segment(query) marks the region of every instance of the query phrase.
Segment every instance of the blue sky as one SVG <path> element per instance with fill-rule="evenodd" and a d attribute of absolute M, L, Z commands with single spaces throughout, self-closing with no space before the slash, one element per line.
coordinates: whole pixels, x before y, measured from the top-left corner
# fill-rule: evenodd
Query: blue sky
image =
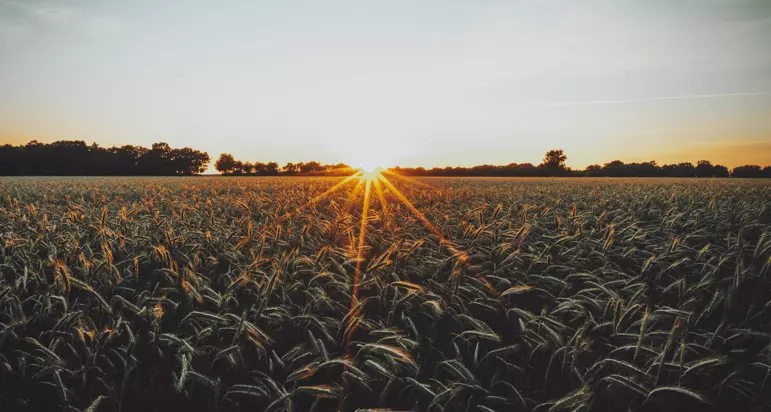
<path fill-rule="evenodd" d="M 693 161 L 705 158 L 731 166 L 747 163 L 771 164 L 771 3 L 765 0 L 575 1 L 529 0 L 507 1 L 230 1 L 0 0 L 0 142 L 21 143 L 31 140 L 80 139 L 105 145 L 150 144 L 159 140 L 206 150 L 215 158 L 223 151 L 249 161 L 339 161 L 430 166 L 539 162 L 547 149 L 564 148 L 573 167 L 613 160 Z"/>

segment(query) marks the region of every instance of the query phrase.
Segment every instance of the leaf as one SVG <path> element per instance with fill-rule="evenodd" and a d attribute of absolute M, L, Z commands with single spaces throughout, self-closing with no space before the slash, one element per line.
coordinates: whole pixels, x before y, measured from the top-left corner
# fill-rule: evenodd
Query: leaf
<path fill-rule="evenodd" d="M 414 283 L 409 282 L 405 281 L 398 281 L 390 283 L 392 284 L 390 285 L 400 287 L 419 293 L 423 293 L 424 291 L 423 287 Z"/>
<path fill-rule="evenodd" d="M 525 293 L 530 291 L 533 290 L 533 287 L 528 285 L 521 285 L 519 286 L 515 286 L 507 289 L 500 294 L 500 297 L 503 297 L 511 295 L 517 295 Z"/>
<path fill-rule="evenodd" d="M 655 394 L 660 393 L 673 392 L 687 396 L 696 400 L 702 403 L 710 404 L 703 396 L 691 390 L 680 387 L 670 386 L 665 386 L 654 389 L 650 392 L 646 401 L 651 398 Z"/>
<path fill-rule="evenodd" d="M 364 351 L 384 353 L 384 354 L 401 362 L 412 366 L 417 367 L 416 363 L 412 360 L 410 356 L 401 349 L 396 347 L 380 344 L 367 344 L 361 349 Z"/>
<path fill-rule="evenodd" d="M 616 374 L 612 374 L 601 379 L 602 381 L 607 380 L 614 382 L 631 390 L 637 393 L 642 396 L 647 397 L 649 393 L 645 388 L 640 385 L 629 378 L 621 375 Z"/>
<path fill-rule="evenodd" d="M 552 412 L 567 409 L 572 407 L 579 403 L 584 403 L 588 398 L 591 394 L 586 387 L 581 387 L 581 388 L 567 395 L 561 399 L 557 401 L 549 408 L 549 412 Z"/>
<path fill-rule="evenodd" d="M 500 336 L 492 332 L 481 331 L 475 330 L 463 331 L 459 336 L 465 338 L 470 335 L 479 338 L 495 342 L 501 342 Z"/>
<path fill-rule="evenodd" d="M 683 372 L 683 376 L 687 375 L 690 372 L 694 370 L 709 366 L 716 366 L 725 363 L 726 358 L 722 357 L 708 357 L 689 364 L 688 368 Z"/>
<path fill-rule="evenodd" d="M 231 395 L 240 395 L 260 397 L 268 397 L 268 392 L 262 387 L 251 385 L 238 384 L 230 387 L 229 391 L 225 394 L 225 398 Z"/>
<path fill-rule="evenodd" d="M 97 411 L 99 406 L 104 399 L 107 399 L 107 397 L 103 395 L 99 395 L 94 401 L 92 401 L 91 405 L 82 412 L 95 412 Z"/>
<path fill-rule="evenodd" d="M 326 398 L 335 398 L 339 397 L 343 390 L 339 386 L 325 385 L 317 385 L 315 386 L 301 386 L 294 390 L 297 392 L 308 394 L 315 397 Z"/>

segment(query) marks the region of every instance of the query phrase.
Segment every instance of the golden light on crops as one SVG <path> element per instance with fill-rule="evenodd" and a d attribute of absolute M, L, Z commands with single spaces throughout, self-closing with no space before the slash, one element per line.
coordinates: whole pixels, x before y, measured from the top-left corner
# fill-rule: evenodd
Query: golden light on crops
<path fill-rule="evenodd" d="M 458 260 L 459 264 L 465 268 L 469 268 L 469 257 L 467 253 L 461 250 L 450 240 L 445 238 L 442 232 L 419 210 L 407 196 L 392 183 L 389 178 L 405 183 L 431 189 L 431 185 L 378 166 L 360 167 L 351 175 L 344 178 L 322 193 L 294 210 L 298 212 L 307 207 L 319 202 L 347 186 L 349 182 L 355 181 L 355 185 L 350 190 L 343 210 L 350 211 L 354 210 L 356 201 L 362 193 L 361 218 L 358 224 L 358 235 L 351 238 L 350 246 L 352 254 L 356 255 L 356 267 L 352 284 L 350 309 L 347 318 L 346 347 L 350 345 L 352 334 L 361 321 L 360 314 L 362 307 L 359 297 L 359 287 L 362 282 L 363 271 L 364 253 L 367 247 L 366 240 L 370 213 L 371 201 L 373 189 L 383 210 L 387 206 L 386 193 L 388 193 L 405 206 L 430 233 L 438 238 L 441 245 L 447 248 Z M 494 295 L 499 294 L 482 276 L 475 274 L 478 279 L 491 290 Z M 287 214 L 283 218 L 289 218 L 292 214 Z"/>
<path fill-rule="evenodd" d="M 7 260 L 0 268 L 0 280 L 13 286 L 0 291 L 1 321 L 14 336 L 2 349 L 26 361 L 2 369 L 3 379 L 22 382 L 30 370 L 51 370 L 51 386 L 18 385 L 0 396 L 0 404 L 27 405 L 29 410 L 96 409 L 110 398 L 95 394 L 82 351 L 134 363 L 147 373 L 130 375 L 127 409 L 153 409 L 158 404 L 243 406 L 258 410 L 462 410 L 473 404 L 491 410 L 543 408 L 565 400 L 588 405 L 652 406 L 675 404 L 688 411 L 720 406 L 727 410 L 764 409 L 769 365 L 765 341 L 742 342 L 742 356 L 732 356 L 736 345 L 705 345 L 710 338 L 724 343 L 766 327 L 771 287 L 771 239 L 761 230 L 742 230 L 763 226 L 769 183 L 653 181 L 588 179 L 557 184 L 550 179 L 415 179 L 383 170 L 378 175 L 350 169 L 345 176 L 302 179 L 137 178 L 128 179 L 0 178 L 0 219 L 0 252 Z M 121 382 L 122 370 L 104 365 L 107 387 L 97 382 L 98 394 Z M 56 350 L 52 336 L 80 345 L 76 351 Z M 156 342 L 150 350 L 133 350 L 135 342 Z M 618 374 L 619 367 L 634 372 L 634 382 Z M 73 365 L 57 374 L 56 365 Z M 565 372 L 558 365 L 567 353 Z M 147 384 L 147 374 L 160 378 Z"/>
<path fill-rule="evenodd" d="M 386 207 L 385 190 L 387 190 L 400 202 L 434 235 L 438 237 L 440 244 L 444 245 L 458 260 L 464 266 L 468 266 L 468 254 L 460 250 L 450 241 L 445 238 L 441 232 L 386 176 L 389 176 L 404 182 L 430 188 L 430 185 L 377 166 L 371 168 L 361 167 L 352 175 L 346 178 L 316 198 L 312 202 L 318 201 L 344 186 L 349 181 L 358 177 L 358 182 L 349 194 L 347 206 L 358 197 L 363 189 L 363 198 L 359 228 L 358 238 L 355 251 L 356 255 L 356 267 L 353 281 L 346 337 L 346 352 L 350 355 L 350 345 L 352 335 L 361 320 L 358 313 L 362 310 L 359 300 L 358 290 L 362 280 L 362 264 L 365 259 L 364 254 L 366 247 L 366 237 L 369 219 L 370 203 L 373 187 L 382 209 Z M 481 280 L 494 294 L 498 293 L 483 277 Z"/>

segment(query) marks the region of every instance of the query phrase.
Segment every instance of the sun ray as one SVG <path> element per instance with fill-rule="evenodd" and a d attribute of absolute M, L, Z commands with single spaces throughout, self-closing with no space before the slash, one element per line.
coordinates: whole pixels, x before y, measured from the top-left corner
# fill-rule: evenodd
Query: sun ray
<path fill-rule="evenodd" d="M 361 278 L 361 266 L 363 258 L 363 254 L 365 243 L 368 220 L 369 203 L 372 183 L 372 179 L 366 179 L 360 227 L 357 251 L 355 276 L 352 287 L 351 308 L 352 312 L 358 302 L 358 289 Z M 353 327 L 354 318 L 352 315 L 349 319 L 347 342 L 347 345 L 349 345 L 354 328 Z"/>
<path fill-rule="evenodd" d="M 347 220 L 347 216 L 350 212 L 353 207 L 355 199 L 357 198 L 359 193 L 361 192 L 364 185 L 364 179 L 359 179 L 354 188 L 349 193 L 345 204 L 339 209 L 336 217 L 340 222 L 344 222 Z M 356 243 L 352 233 L 354 231 L 350 228 L 348 236 L 350 238 L 347 242 L 347 246 L 349 250 L 352 256 L 356 252 L 354 248 Z"/>
<path fill-rule="evenodd" d="M 430 188 L 434 189 L 433 188 L 432 186 L 423 182 L 418 181 L 418 180 L 398 173 L 392 170 L 383 170 L 382 172 L 389 175 L 401 180 L 418 185 L 423 187 Z"/>
<path fill-rule="evenodd" d="M 454 255 L 458 256 L 458 258 L 463 265 L 468 268 L 470 267 L 469 258 L 468 254 L 458 249 L 453 242 L 445 238 L 442 234 L 409 200 L 395 186 L 382 175 L 380 175 L 379 178 L 387 188 L 391 190 L 397 198 L 410 209 L 426 228 L 439 238 L 440 243 L 446 246 Z M 474 276 L 483 283 L 496 297 L 498 294 L 497 290 L 482 276 L 478 274 Z"/>
<path fill-rule="evenodd" d="M 382 188 L 380 181 L 380 179 L 376 178 L 377 179 L 373 179 L 373 181 L 376 193 L 377 196 L 381 206 L 381 210 L 382 209 L 384 213 L 387 205 Z"/>
<path fill-rule="evenodd" d="M 344 179 L 332 187 L 321 194 L 313 198 L 304 204 L 296 208 L 293 213 L 298 213 L 303 209 L 313 204 L 318 202 L 341 188 L 347 183 L 353 179 L 361 176 L 362 172 L 359 171 Z M 285 217 L 288 217 L 292 214 L 288 213 Z"/>
<path fill-rule="evenodd" d="M 454 253 L 460 252 L 447 240 L 444 237 L 441 233 L 412 203 L 404 194 L 400 191 L 384 176 L 380 176 L 379 179 L 387 188 L 391 190 L 396 197 L 421 221 L 425 227 L 440 239 L 440 241 L 449 246 L 450 250 Z M 467 258 L 461 258 L 464 260 Z"/>
<path fill-rule="evenodd" d="M 346 202 L 341 210 L 341 213 L 345 213 L 350 212 L 354 204 L 354 201 L 361 191 L 363 187 L 366 180 L 362 178 L 360 178 L 353 190 L 350 192 Z"/>

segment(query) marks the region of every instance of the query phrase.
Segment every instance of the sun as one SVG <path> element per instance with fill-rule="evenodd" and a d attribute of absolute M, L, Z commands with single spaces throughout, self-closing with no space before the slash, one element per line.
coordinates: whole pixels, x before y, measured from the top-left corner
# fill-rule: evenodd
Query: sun
<path fill-rule="evenodd" d="M 357 165 L 356 165 L 358 169 L 365 173 L 371 173 L 377 171 L 375 170 L 383 169 L 383 166 L 379 162 L 374 160 L 368 159 L 369 160 L 359 161 Z"/>
<path fill-rule="evenodd" d="M 379 172 L 395 166 L 395 160 L 396 156 L 392 153 L 392 149 L 384 146 L 373 147 L 369 145 L 359 145 L 357 146 L 348 148 L 347 153 L 343 158 L 348 158 L 348 163 L 354 169 L 373 176 Z"/>
<path fill-rule="evenodd" d="M 383 170 L 387 169 L 383 162 L 377 159 L 367 156 L 368 157 L 363 157 L 354 163 L 354 168 L 361 172 L 364 177 L 375 179 Z"/>

